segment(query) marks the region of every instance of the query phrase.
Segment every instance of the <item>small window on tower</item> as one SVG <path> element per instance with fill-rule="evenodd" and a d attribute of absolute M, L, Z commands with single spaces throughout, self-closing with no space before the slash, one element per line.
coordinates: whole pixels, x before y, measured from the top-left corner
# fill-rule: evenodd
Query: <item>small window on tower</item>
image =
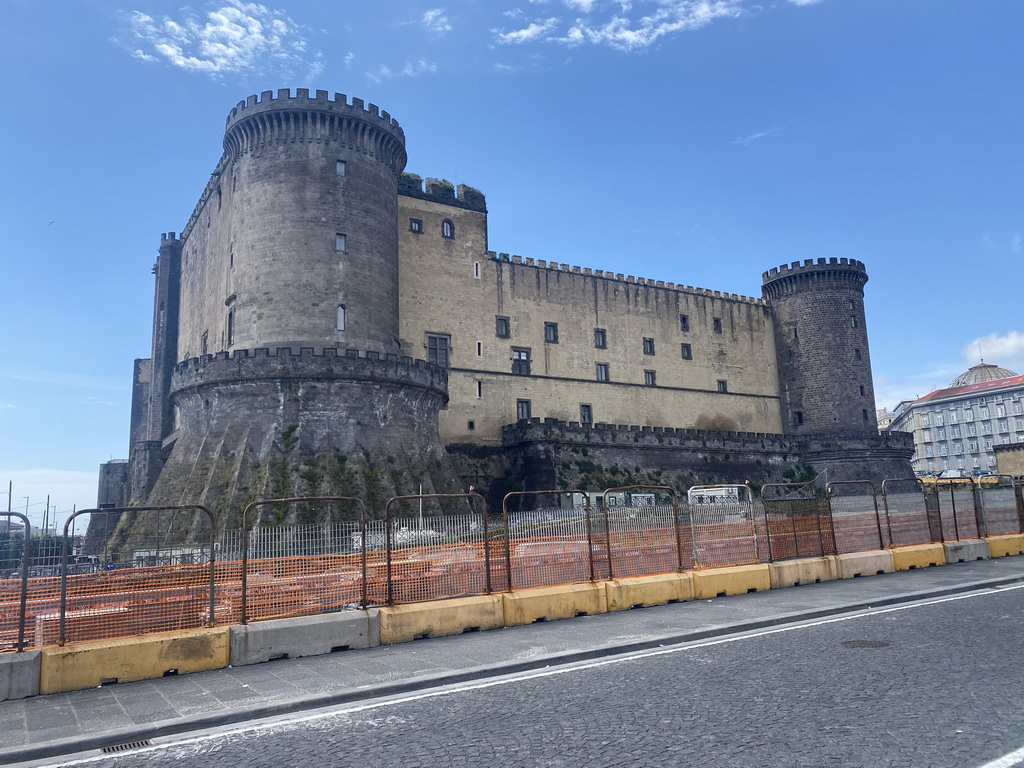
<path fill-rule="evenodd" d="M 606 329 L 602 328 L 594 328 L 594 344 L 595 348 L 602 349 L 606 348 L 607 344 L 607 336 Z"/>
<path fill-rule="evenodd" d="M 480 270 L 480 262 L 474 262 L 474 278 L 479 279 L 481 275 Z"/>
<path fill-rule="evenodd" d="M 201 354 L 204 355 L 208 354 L 208 331 L 204 331 L 201 338 Z"/>
<path fill-rule="evenodd" d="M 713 332 L 717 334 L 723 334 L 723 329 L 722 318 L 718 317 L 713 317 Z"/>
<path fill-rule="evenodd" d="M 644 337 L 643 340 L 643 355 L 655 355 L 655 342 L 654 338 Z"/>
<path fill-rule="evenodd" d="M 656 371 L 652 370 L 645 370 L 645 386 L 653 387 L 656 386 Z"/>
<path fill-rule="evenodd" d="M 864 386 L 860 384 L 859 390 L 860 396 L 865 396 L 866 391 Z"/>
<path fill-rule="evenodd" d="M 426 346 L 427 348 L 427 361 L 446 369 L 449 365 L 450 341 L 450 336 L 446 335 L 438 335 L 428 334 Z"/>
<path fill-rule="evenodd" d="M 592 405 L 588 404 L 580 404 L 580 423 L 584 425 L 589 425 L 593 423 L 593 414 Z"/>
<path fill-rule="evenodd" d="M 228 311 L 227 318 L 227 329 L 226 333 L 227 339 L 227 346 L 231 346 L 234 342 L 234 307 Z"/>
<path fill-rule="evenodd" d="M 344 305 L 338 305 L 336 317 L 336 329 L 339 331 L 344 331 L 346 322 L 346 310 Z"/>
<path fill-rule="evenodd" d="M 336 174 L 342 177 L 346 175 L 346 162 L 342 160 L 337 160 L 336 165 Z"/>
<path fill-rule="evenodd" d="M 545 336 L 545 343 L 558 343 L 558 323 L 547 322 L 544 324 Z"/>
<path fill-rule="evenodd" d="M 854 356 L 855 360 L 861 360 L 862 358 L 861 351 L 859 348 L 854 350 Z"/>
<path fill-rule="evenodd" d="M 609 364 L 605 363 L 596 363 L 596 380 L 600 382 L 605 382 L 610 381 Z"/>
<path fill-rule="evenodd" d="M 683 343 L 681 346 L 681 359 L 686 360 L 692 360 L 692 348 L 690 344 Z"/>
<path fill-rule="evenodd" d="M 442 223 L 442 235 L 444 238 L 451 239 L 455 239 L 455 229 L 454 224 L 450 219 L 445 219 Z"/>
<path fill-rule="evenodd" d="M 526 399 L 519 399 L 517 402 L 517 420 L 529 420 L 531 417 L 531 401 Z"/>
<path fill-rule="evenodd" d="M 418 219 L 411 218 L 409 221 L 409 228 L 410 232 L 418 234 L 423 232 L 423 224 L 422 220 Z"/>
<path fill-rule="evenodd" d="M 346 252 L 346 235 L 342 233 L 336 233 L 336 252 Z"/>
<path fill-rule="evenodd" d="M 508 317 L 500 316 L 496 316 L 496 336 L 500 338 L 510 338 L 510 320 Z"/>
<path fill-rule="evenodd" d="M 690 324 L 688 315 L 682 314 L 680 316 L 680 328 L 682 332 L 686 333 L 690 331 Z"/>
<path fill-rule="evenodd" d="M 727 380 L 717 380 L 717 391 L 720 393 L 727 393 L 728 391 Z"/>
<path fill-rule="evenodd" d="M 794 421 L 797 426 L 804 424 L 804 415 L 802 411 L 795 411 L 794 414 Z"/>

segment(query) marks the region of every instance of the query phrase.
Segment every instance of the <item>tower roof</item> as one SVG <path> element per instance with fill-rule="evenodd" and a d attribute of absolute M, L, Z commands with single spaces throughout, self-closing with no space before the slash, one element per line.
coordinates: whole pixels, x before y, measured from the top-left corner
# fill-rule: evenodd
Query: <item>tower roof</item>
<path fill-rule="evenodd" d="M 988 382 L 1017 376 L 1018 374 L 1010 370 L 982 362 L 978 365 L 972 367 L 952 381 L 948 388 L 953 388 L 975 384 L 979 384 Z"/>

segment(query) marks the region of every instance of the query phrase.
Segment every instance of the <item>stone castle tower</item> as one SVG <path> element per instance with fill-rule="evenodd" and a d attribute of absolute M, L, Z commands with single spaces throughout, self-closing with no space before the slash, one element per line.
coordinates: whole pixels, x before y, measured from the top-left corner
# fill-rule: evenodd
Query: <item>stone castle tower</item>
<path fill-rule="evenodd" d="M 223 507 L 255 496 L 391 494 L 450 485 L 438 432 L 438 411 L 447 402 L 446 371 L 403 355 L 399 338 L 397 185 L 406 161 L 403 130 L 388 114 L 357 99 L 299 89 L 292 98 L 288 90 L 239 103 L 228 116 L 223 156 L 181 238 L 163 235 L 158 263 L 151 370 L 137 372 L 132 434 L 133 498 L 136 503 L 217 503 Z M 387 464 L 424 467 L 424 474 L 399 485 Z"/>
<path fill-rule="evenodd" d="M 780 384 L 783 427 L 788 433 L 799 435 L 838 433 L 853 435 L 876 434 L 875 409 L 864 308 L 864 286 L 868 279 L 864 263 L 854 260 L 832 258 L 781 266 L 763 274 L 763 295 L 772 308 Z"/>

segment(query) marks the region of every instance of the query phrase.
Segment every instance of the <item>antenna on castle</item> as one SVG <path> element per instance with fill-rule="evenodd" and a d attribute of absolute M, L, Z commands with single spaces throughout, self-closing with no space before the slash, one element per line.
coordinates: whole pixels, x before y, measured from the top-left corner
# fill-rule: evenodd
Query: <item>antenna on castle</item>
<path fill-rule="evenodd" d="M 981 342 L 980 344 L 980 341 L 978 345 L 979 349 L 979 356 L 981 364 L 984 365 L 984 361 Z"/>

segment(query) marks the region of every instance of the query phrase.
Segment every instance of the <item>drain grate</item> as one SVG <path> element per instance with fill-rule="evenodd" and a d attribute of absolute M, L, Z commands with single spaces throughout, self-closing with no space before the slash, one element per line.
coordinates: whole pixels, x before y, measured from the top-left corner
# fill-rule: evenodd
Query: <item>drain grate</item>
<path fill-rule="evenodd" d="M 118 753 L 145 747 L 152 746 L 153 742 L 149 739 L 133 741 L 101 748 L 102 753 L 107 754 Z"/>
<path fill-rule="evenodd" d="M 885 641 L 862 639 L 860 640 L 855 640 L 845 641 L 841 643 L 844 647 L 853 648 L 882 648 L 887 647 L 891 644 Z"/>

